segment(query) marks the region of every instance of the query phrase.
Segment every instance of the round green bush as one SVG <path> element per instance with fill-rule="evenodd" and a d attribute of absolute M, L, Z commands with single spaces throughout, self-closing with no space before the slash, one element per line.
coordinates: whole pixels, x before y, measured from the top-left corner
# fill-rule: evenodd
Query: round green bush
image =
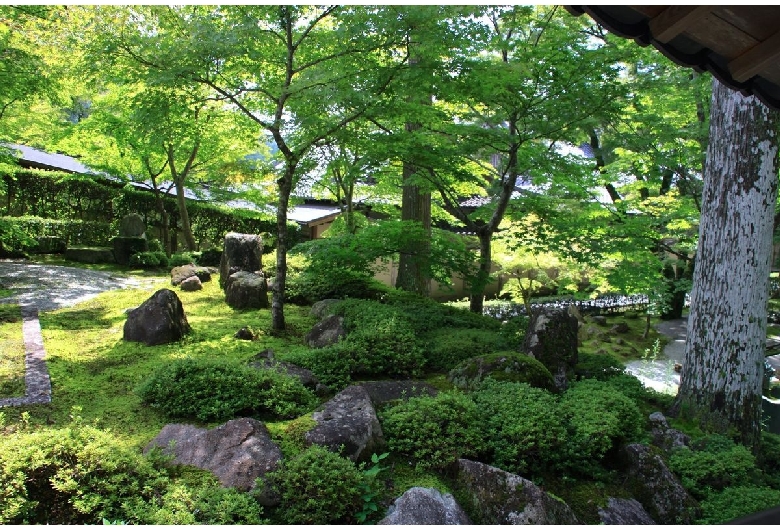
<path fill-rule="evenodd" d="M 222 255 L 222 249 L 218 248 L 211 248 L 202 251 L 197 257 L 196 261 L 198 265 L 203 266 L 219 267 Z"/>
<path fill-rule="evenodd" d="M 575 367 L 575 373 L 578 379 L 592 378 L 604 381 L 609 379 L 617 375 L 625 373 L 625 369 L 621 362 L 609 354 L 601 354 L 582 352 L 578 352 L 578 361 Z"/>
<path fill-rule="evenodd" d="M 363 476 L 351 461 L 315 444 L 291 459 L 282 461 L 278 469 L 267 474 L 265 480 L 279 497 L 280 503 L 276 510 L 275 519 L 284 524 L 296 524 L 303 525 L 351 522 L 350 517 L 354 515 L 362 505 L 360 485 Z"/>
<path fill-rule="evenodd" d="M 271 370 L 259 370 L 246 366 L 211 360 L 207 361 L 187 359 L 177 361 L 162 367 L 137 388 L 137 392 L 145 403 L 159 409 L 168 416 L 176 418 L 195 418 L 204 422 L 228 420 L 240 413 L 260 412 L 282 418 L 293 418 L 312 409 L 318 401 L 311 391 L 303 386 L 299 379 Z"/>
<path fill-rule="evenodd" d="M 187 252 L 178 253 L 172 254 L 168 260 L 168 267 L 177 267 L 181 266 L 195 263 L 195 259 L 192 253 Z"/>
<path fill-rule="evenodd" d="M 620 444 L 634 441 L 641 433 L 645 423 L 644 418 L 635 402 L 614 388 L 598 380 L 588 379 L 575 383 L 564 393 L 560 400 L 559 413 L 563 421 L 567 424 L 568 436 L 562 463 L 576 468 L 582 463 L 587 467 L 591 462 L 600 461 L 609 452 Z"/>
<path fill-rule="evenodd" d="M 0 524 L 98 524 L 102 519 L 121 520 L 125 517 L 124 503 L 144 501 L 163 494 L 168 484 L 167 476 L 139 453 L 121 445 L 114 434 L 92 427 L 77 424 L 63 429 L 45 429 L 34 432 L 20 432 L 0 437 Z"/>
<path fill-rule="evenodd" d="M 129 267 L 136 267 L 146 269 L 164 268 L 168 267 L 169 260 L 165 252 L 154 252 L 149 251 L 145 252 L 141 252 L 131 255 L 129 262 Z"/>
<path fill-rule="evenodd" d="M 224 488 L 217 485 L 190 485 L 179 483 L 170 486 L 165 494 L 142 502 L 130 503 L 125 506 L 127 522 L 144 525 L 243 525 L 268 523 L 262 516 L 262 508 L 249 493 L 240 492 L 233 488 Z"/>
<path fill-rule="evenodd" d="M 729 487 L 720 492 L 711 494 L 701 502 L 702 516 L 696 523 L 714 525 L 727 524 L 733 520 L 744 516 L 760 512 L 780 505 L 780 491 L 766 487 L 762 487 L 751 485 Z"/>
<path fill-rule="evenodd" d="M 498 352 L 473 358 L 462 363 L 449 372 L 448 378 L 458 389 L 474 389 L 480 386 L 482 382 L 488 378 L 501 381 L 508 381 L 528 384 L 534 387 L 550 390 L 554 390 L 554 384 L 552 376 L 547 368 L 537 360 L 526 354 L 514 352 Z"/>
<path fill-rule="evenodd" d="M 548 391 L 532 387 L 525 383 L 498 381 L 488 378 L 480 386 L 473 396 L 486 430 L 492 456 L 492 464 L 507 471 L 525 476 L 529 473 L 538 473 L 545 469 L 547 462 L 553 461 L 557 456 L 566 434 L 558 415 L 556 397 Z"/>
<path fill-rule="evenodd" d="M 465 328 L 452 328 L 448 327 L 438 329 L 427 333 L 424 338 L 424 349 L 429 369 L 445 371 L 453 368 L 462 362 L 473 357 L 484 355 L 508 349 L 510 346 L 502 335 L 492 330 Z"/>
<path fill-rule="evenodd" d="M 486 446 L 480 413 L 471 396 L 455 391 L 439 393 L 436 397 L 425 396 L 415 397 L 395 405 L 380 413 L 380 421 L 391 451 L 407 455 L 415 460 L 417 469 L 441 469 L 453 463 L 461 457 L 476 457 L 485 451 Z"/>
<path fill-rule="evenodd" d="M 700 500 L 715 492 L 720 491 L 728 487 L 747 485 L 751 475 L 756 471 L 756 463 L 754 455 L 745 446 L 734 443 L 731 439 L 721 435 L 709 435 L 694 442 L 690 448 L 682 447 L 675 450 L 669 458 L 669 467 L 680 479 L 684 487 L 693 495 Z"/>

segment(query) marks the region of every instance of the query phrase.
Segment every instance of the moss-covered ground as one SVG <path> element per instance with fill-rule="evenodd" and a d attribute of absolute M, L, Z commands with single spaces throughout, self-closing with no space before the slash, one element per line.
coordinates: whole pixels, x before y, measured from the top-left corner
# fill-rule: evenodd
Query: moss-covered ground
<path fill-rule="evenodd" d="M 22 333 L 22 320 L 19 306 L 14 304 L 1 304 L 0 309 L 0 398 L 18 397 L 25 395 L 24 362 L 25 353 Z"/>

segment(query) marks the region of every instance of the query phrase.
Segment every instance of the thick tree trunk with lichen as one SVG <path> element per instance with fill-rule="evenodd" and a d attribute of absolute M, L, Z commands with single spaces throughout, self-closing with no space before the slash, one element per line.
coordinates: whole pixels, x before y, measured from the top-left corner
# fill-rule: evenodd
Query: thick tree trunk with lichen
<path fill-rule="evenodd" d="M 765 347 L 768 289 L 772 243 L 773 217 L 777 195 L 778 165 L 777 157 L 776 116 L 754 97 L 745 97 L 714 80 L 708 151 L 704 172 L 704 189 L 685 356 L 679 392 L 673 409 L 686 417 L 696 420 L 709 431 L 727 433 L 737 431 L 745 445 L 754 447 L 760 438 L 761 394 Z"/>

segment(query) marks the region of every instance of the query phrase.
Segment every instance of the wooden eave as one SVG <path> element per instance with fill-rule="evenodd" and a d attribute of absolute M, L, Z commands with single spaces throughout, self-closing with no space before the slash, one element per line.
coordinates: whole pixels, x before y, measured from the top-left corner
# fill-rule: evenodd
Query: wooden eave
<path fill-rule="evenodd" d="M 566 6 L 567 11 L 576 16 L 586 13 L 610 32 L 625 38 L 631 38 L 643 46 L 652 45 L 674 62 L 701 72 L 708 71 L 721 82 L 745 95 L 754 95 L 770 108 L 780 110 L 780 6 L 764 5 L 742 6 L 662 6 L 654 5 L 632 6 L 609 6 Z"/>

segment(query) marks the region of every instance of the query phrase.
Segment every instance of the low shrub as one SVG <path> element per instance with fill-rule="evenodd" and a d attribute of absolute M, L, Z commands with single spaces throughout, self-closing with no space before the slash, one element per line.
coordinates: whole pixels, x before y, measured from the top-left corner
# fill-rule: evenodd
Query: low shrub
<path fill-rule="evenodd" d="M 328 524 L 349 522 L 362 505 L 360 484 L 363 480 L 363 476 L 351 461 L 327 450 L 321 446 L 313 445 L 291 459 L 282 461 L 278 469 L 266 475 L 265 480 L 279 497 L 280 503 L 275 511 L 275 521 L 286 524 Z"/>
<path fill-rule="evenodd" d="M 749 485 L 744 486 L 728 487 L 719 492 L 711 494 L 701 502 L 702 516 L 696 523 L 703 524 L 726 524 L 735 519 L 762 511 L 780 505 L 780 491 L 766 487 Z"/>
<path fill-rule="evenodd" d="M 610 354 L 599 354 L 583 352 L 579 352 L 578 357 L 578 361 L 575 367 L 575 373 L 578 379 L 585 379 L 590 378 L 603 381 L 626 372 L 622 363 Z"/>
<path fill-rule="evenodd" d="M 217 485 L 191 486 L 184 484 L 174 484 L 163 495 L 147 500 L 128 503 L 125 507 L 125 520 L 131 524 L 152 525 L 238 525 L 263 524 L 269 522 L 262 518 L 262 508 L 250 494 L 237 491 L 233 488 L 224 488 Z"/>
<path fill-rule="evenodd" d="M 195 418 L 203 422 L 228 420 L 239 414 L 256 412 L 280 418 L 292 418 L 309 411 L 316 405 L 317 400 L 313 393 L 302 385 L 299 379 L 271 370 L 259 370 L 246 366 L 230 364 L 221 361 L 181 360 L 162 367 L 137 388 L 137 392 L 144 402 L 162 411 L 165 415 L 176 418 Z"/>
<path fill-rule="evenodd" d="M 202 266 L 206 266 L 219 267 L 222 255 L 222 249 L 218 248 L 211 248 L 202 251 L 198 257 L 197 255 L 197 264 Z"/>
<path fill-rule="evenodd" d="M 369 325 L 362 326 L 348 334 L 346 338 L 334 347 L 342 356 L 350 362 L 352 375 L 365 376 L 415 377 L 420 375 L 425 362 L 423 352 L 419 347 L 414 332 L 403 318 L 395 317 Z"/>
<path fill-rule="evenodd" d="M 761 447 L 757 462 L 758 467 L 765 473 L 767 485 L 780 490 L 780 435 L 763 430 L 761 434 Z"/>
<path fill-rule="evenodd" d="M 311 370 L 322 384 L 334 391 L 340 391 L 351 383 L 351 375 L 353 366 L 351 358 L 344 356 L 340 345 L 336 345 L 323 348 L 292 352 L 285 356 L 286 361 Z"/>
<path fill-rule="evenodd" d="M 560 416 L 567 426 L 567 443 L 562 454 L 561 465 L 575 471 L 588 472 L 594 463 L 598 463 L 610 452 L 621 444 L 633 441 L 642 431 L 645 421 L 636 403 L 616 389 L 597 380 L 588 379 L 574 383 L 561 397 L 559 410 Z"/>
<path fill-rule="evenodd" d="M 186 252 L 176 253 L 172 254 L 168 260 L 168 267 L 176 267 L 190 264 L 194 264 L 196 260 L 192 253 Z"/>
<path fill-rule="evenodd" d="M 148 251 L 146 252 L 141 252 L 131 255 L 129 262 L 129 267 L 136 267 L 144 269 L 166 268 L 170 264 L 167 255 L 163 252 L 156 252 Z"/>
<path fill-rule="evenodd" d="M 706 498 L 714 492 L 718 492 L 730 487 L 747 485 L 751 475 L 756 469 L 756 461 L 750 450 L 743 446 L 735 443 L 730 439 L 721 435 L 709 435 L 695 442 L 690 448 L 682 447 L 675 450 L 671 455 L 669 461 L 669 467 L 680 479 L 684 487 L 699 500 Z"/>
<path fill-rule="evenodd" d="M 320 300 L 331 298 L 350 298 L 370 300 L 377 300 L 386 292 L 387 287 L 373 279 L 372 275 L 346 270 L 331 274 L 327 274 L 312 268 L 297 274 L 291 274 L 286 283 L 286 296 L 292 304 L 309 305 Z"/>
<path fill-rule="evenodd" d="M 462 457 L 476 457 L 483 453 L 487 447 L 485 442 L 481 415 L 476 405 L 469 395 L 454 391 L 440 393 L 434 397 L 424 396 L 411 398 L 380 412 L 380 420 L 391 451 L 406 455 L 413 459 L 418 470 L 444 468 Z"/>
<path fill-rule="evenodd" d="M 469 328 L 489 330 L 498 332 L 502 326 L 500 321 L 484 315 L 473 313 L 466 309 L 444 304 L 423 296 L 398 289 L 391 289 L 383 296 L 382 301 L 387 305 L 402 311 L 412 323 L 416 333 L 424 333 L 443 328 Z"/>
<path fill-rule="evenodd" d="M 452 328 L 448 327 L 437 329 L 426 334 L 423 339 L 425 355 L 428 367 L 434 370 L 447 371 L 453 368 L 463 361 L 474 357 L 499 351 L 512 349 L 512 345 L 507 343 L 505 337 L 491 330 L 464 328 Z"/>
<path fill-rule="evenodd" d="M 558 416 L 556 397 L 551 393 L 524 383 L 504 382 L 487 379 L 472 396 L 480 413 L 482 423 L 486 429 L 488 441 L 492 455 L 491 463 L 507 471 L 525 476 L 529 473 L 543 472 L 547 463 L 554 459 L 565 439 L 565 430 Z"/>
<path fill-rule="evenodd" d="M 144 502 L 164 493 L 168 483 L 167 476 L 139 453 L 120 445 L 114 433 L 75 423 L 68 427 L 60 429 L 44 429 L 34 432 L 20 432 L 0 437 L 0 524 L 95 524 L 104 519 L 113 520 L 124 519 L 124 505 L 128 502 Z"/>

